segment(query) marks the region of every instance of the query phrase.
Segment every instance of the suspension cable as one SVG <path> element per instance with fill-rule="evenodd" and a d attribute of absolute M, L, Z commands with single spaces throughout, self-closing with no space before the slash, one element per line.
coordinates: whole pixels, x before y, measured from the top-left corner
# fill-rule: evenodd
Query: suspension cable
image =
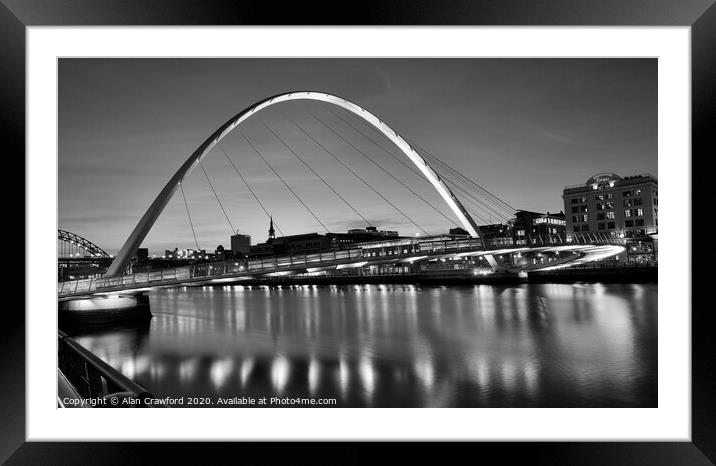
<path fill-rule="evenodd" d="M 243 175 L 240 172 L 227 153 L 221 144 L 222 143 L 217 143 L 217 145 L 223 153 L 233 168 L 236 173 L 246 186 L 252 195 L 264 212 L 268 218 L 272 218 L 268 211 L 265 207 Z M 281 236 L 285 235 L 274 220 L 274 226 L 279 232 Z"/>
<path fill-rule="evenodd" d="M 267 125 L 265 121 L 261 120 L 262 124 L 304 165 L 316 176 L 338 197 L 357 215 L 365 222 L 370 226 L 372 226 L 371 222 L 368 220 L 357 210 L 322 177 L 311 167 L 286 143 L 284 139 L 279 136 L 274 130 Z"/>
<path fill-rule="evenodd" d="M 243 138 L 252 148 L 266 164 L 275 175 L 281 180 L 284 185 L 303 206 L 323 228 L 325 230 L 330 233 L 330 231 L 320 220 L 316 215 L 307 205 L 296 193 L 281 176 L 269 163 L 266 159 L 258 150 L 255 145 L 251 142 L 247 136 L 245 136 L 239 129 L 239 133 Z"/>
<path fill-rule="evenodd" d="M 462 196 L 465 196 L 462 201 L 472 202 L 474 207 L 478 209 L 483 209 L 490 215 L 494 214 L 499 218 L 506 222 L 509 218 L 492 208 L 479 198 L 474 195 L 470 192 L 463 188 L 459 185 L 451 183 L 450 181 L 446 179 L 447 184 L 454 190 L 460 192 Z M 484 217 L 480 217 L 483 221 L 487 222 Z M 477 207 L 477 203 L 478 204 L 483 207 Z"/>
<path fill-rule="evenodd" d="M 495 206 L 509 212 L 514 213 L 516 210 L 512 206 L 472 180 L 461 173 L 437 157 L 418 145 L 411 141 L 409 141 L 429 158 L 442 166 L 448 171 L 452 173 L 457 178 L 463 180 L 464 183 L 471 186 L 476 190 L 485 194 L 488 200 L 491 200 Z"/>
<path fill-rule="evenodd" d="M 193 224 L 185 195 L 182 184 L 180 180 L 179 185 L 185 205 L 185 206 L 189 221 L 193 236 L 195 240 L 195 244 L 198 252 L 201 250 L 199 246 L 197 238 Z"/>
<path fill-rule="evenodd" d="M 328 111 L 365 138 L 371 142 L 382 151 L 397 161 L 410 170 L 426 183 L 431 183 L 421 172 L 418 172 L 414 165 L 412 166 L 401 159 L 378 143 L 369 136 L 344 119 L 338 114 L 329 109 Z M 424 199 L 418 194 L 398 180 L 390 173 L 383 169 L 386 173 L 412 192 L 419 197 L 431 207 L 443 216 L 447 218 L 442 212 L 433 205 Z M 492 210 L 491 208 L 475 198 L 475 200 L 485 206 L 488 210 Z M 494 213 L 506 220 L 508 219 L 497 212 Z M 486 222 L 488 221 L 479 215 L 474 215 Z M 371 161 L 382 169 L 382 168 L 372 160 Z M 454 223 L 454 219 L 448 219 L 453 223 Z M 468 212 L 472 215 L 474 213 Z"/>
<path fill-rule="evenodd" d="M 231 231 L 232 236 L 235 231 L 233 226 L 226 211 L 223 206 L 214 188 L 206 171 L 203 166 L 202 162 L 199 160 L 199 165 L 206 178 L 207 181 L 226 219 L 229 224 Z"/>
<path fill-rule="evenodd" d="M 429 236 L 429 233 L 414 221 L 393 203 L 369 184 L 359 175 L 336 156 L 332 153 L 322 144 L 304 130 L 304 134 L 323 150 L 332 157 L 370 189 L 417 228 L 425 234 Z M 340 137 L 339 135 L 314 115 L 309 112 L 313 118 Z M 353 147 L 359 152 L 360 152 L 354 145 Z M 301 129 L 302 129 L 299 125 L 295 125 Z"/>
<path fill-rule="evenodd" d="M 431 183 L 428 179 L 412 165 L 407 163 L 377 142 L 367 134 L 356 127 L 336 113 L 329 109 L 327 110 L 347 125 L 354 129 L 359 134 L 367 139 L 382 151 L 394 159 L 413 172 L 421 180 L 426 183 Z M 506 221 L 508 218 L 493 209 L 477 198 L 476 198 L 458 186 L 456 187 L 466 195 L 470 197 L 490 211 L 494 212 L 499 217 Z M 476 217 L 485 223 L 491 223 L 481 215 L 474 212 L 466 208 L 466 209 L 470 215 Z"/>
<path fill-rule="evenodd" d="M 365 152 L 361 151 L 351 144 L 351 146 L 357 150 L 368 160 L 382 171 L 389 176 L 394 180 L 421 200 L 449 222 L 455 226 L 457 225 L 454 219 L 448 216 L 443 212 L 399 179 L 379 164 L 372 158 L 368 156 Z M 294 122 L 288 115 L 284 114 L 286 118 L 298 127 L 297 123 Z M 306 132 L 299 127 L 304 133 Z"/>
<path fill-rule="evenodd" d="M 472 180 L 466 177 L 461 173 L 411 140 L 404 137 L 405 140 L 414 147 L 418 149 L 437 163 L 444 167 L 445 170 L 453 174 L 454 177 L 464 180 L 463 182 L 478 192 L 482 192 L 493 205 L 498 209 L 503 210 L 512 215 L 517 210 L 495 195 Z M 331 109 L 326 109 L 331 113 L 358 132 L 362 134 L 383 150 L 387 152 L 383 147 L 367 135 L 351 124 Z M 364 125 L 373 130 L 378 131 L 372 127 L 362 120 L 358 119 Z M 506 218 L 506 217 L 491 209 L 499 216 Z"/>

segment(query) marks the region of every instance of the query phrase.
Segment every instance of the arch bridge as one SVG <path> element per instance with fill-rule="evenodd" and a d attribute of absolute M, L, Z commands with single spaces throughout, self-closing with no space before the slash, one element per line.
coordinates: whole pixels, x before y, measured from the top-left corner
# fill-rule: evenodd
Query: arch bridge
<path fill-rule="evenodd" d="M 99 246 L 87 239 L 79 235 L 62 229 L 58 229 L 58 234 L 57 238 L 60 243 L 58 250 L 58 258 L 63 259 L 80 258 L 78 257 L 91 258 L 98 258 L 109 259 L 112 257 Z"/>
<path fill-rule="evenodd" d="M 381 133 L 396 146 L 432 185 L 469 234 L 476 239 L 480 237 L 477 224 L 455 195 L 423 157 L 402 137 L 393 129 L 380 119 L 365 109 L 346 99 L 332 94 L 310 91 L 298 91 L 280 94 L 265 99 L 243 110 L 230 119 L 209 136 L 188 158 L 167 183 L 140 220 L 121 249 L 107 272 L 107 277 L 117 277 L 123 275 L 132 257 L 167 204 L 181 184 L 183 180 L 218 143 L 240 124 L 262 110 L 282 102 L 297 100 L 311 100 L 325 102 L 347 110 L 363 120 Z M 497 262 L 488 254 L 487 259 L 493 268 L 498 268 Z"/>
<path fill-rule="evenodd" d="M 515 272 L 548 267 L 561 267 L 616 255 L 625 249 L 610 238 L 596 236 L 582 243 L 564 244 L 550 240 L 527 247 L 487 244 L 481 237 L 479 227 L 470 213 L 425 157 L 410 143 L 382 120 L 364 108 L 340 96 L 314 91 L 295 91 L 276 95 L 262 100 L 236 114 L 217 129 L 189 156 L 169 180 L 136 225 L 103 277 L 99 279 L 63 284 L 58 291 L 63 297 L 138 291 L 157 286 L 181 286 L 245 280 L 252 280 L 372 266 L 408 264 L 423 261 L 470 259 L 471 263 L 481 262 L 486 272 L 505 271 Z M 307 100 L 323 102 L 344 109 L 387 138 L 410 164 L 404 164 L 428 181 L 468 235 L 461 239 L 437 237 L 429 237 L 400 242 L 389 242 L 381 247 L 392 251 L 389 258 L 370 249 L 378 246 L 368 244 L 315 254 L 291 254 L 273 257 L 269 260 L 249 261 L 231 264 L 190 266 L 142 274 L 125 275 L 132 257 L 177 190 L 181 190 L 183 196 L 182 182 L 211 151 L 224 138 L 242 123 L 263 110 L 279 103 L 298 100 Z M 107 253 L 89 241 L 68 232 L 62 232 L 63 238 L 80 245 L 91 255 L 107 258 Z M 532 263 L 515 266 L 515 261 L 498 260 L 497 256 L 521 257 L 522 253 L 531 257 Z M 290 150 L 286 144 L 278 135 L 268 128 Z M 213 191 L 208 175 L 201 166 Z"/>

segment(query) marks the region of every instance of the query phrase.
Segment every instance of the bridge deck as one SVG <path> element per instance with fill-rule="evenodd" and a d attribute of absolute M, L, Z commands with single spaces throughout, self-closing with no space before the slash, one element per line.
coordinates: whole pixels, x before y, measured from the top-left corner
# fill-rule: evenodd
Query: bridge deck
<path fill-rule="evenodd" d="M 160 287 L 192 286 L 254 279 L 265 277 L 275 277 L 389 263 L 406 264 L 418 261 L 443 258 L 477 257 L 485 255 L 497 255 L 520 252 L 533 253 L 554 251 L 575 253 L 572 257 L 520 269 L 522 270 L 560 266 L 566 261 L 572 261 L 580 257 L 607 256 L 617 254 L 622 251 L 612 249 L 605 251 L 604 247 L 618 247 L 610 244 L 579 244 L 530 247 L 505 247 L 497 249 L 485 249 L 480 240 L 470 239 L 448 241 L 422 241 L 419 248 L 410 248 L 406 245 L 418 243 L 395 242 L 312 254 L 292 254 L 252 260 L 247 263 L 233 262 L 201 264 L 128 275 L 120 277 L 77 280 L 58 283 L 58 296 L 59 300 L 76 299 L 97 295 L 132 292 L 136 293 Z"/>

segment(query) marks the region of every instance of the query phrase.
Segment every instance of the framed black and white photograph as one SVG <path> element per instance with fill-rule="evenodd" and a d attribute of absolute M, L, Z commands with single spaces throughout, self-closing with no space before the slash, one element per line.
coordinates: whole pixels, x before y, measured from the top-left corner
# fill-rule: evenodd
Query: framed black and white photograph
<path fill-rule="evenodd" d="M 353 442 L 349 459 L 335 442 L 326 450 L 335 462 L 355 462 L 373 455 L 360 447 L 370 441 L 463 441 L 465 451 L 484 449 L 553 464 L 588 463 L 713 464 L 713 408 L 709 306 L 694 299 L 707 272 L 692 268 L 692 251 L 708 241 L 692 234 L 692 221 L 704 199 L 691 175 L 712 148 L 707 121 L 713 107 L 715 7 L 709 2 L 637 4 L 548 2 L 544 6 L 401 4 L 357 10 L 351 19 L 270 12 L 255 5 L 187 4 L 120 5 L 112 2 L 3 1 L 3 123 L 9 130 L 8 153 L 25 155 L 25 313 L 10 316 L 5 347 L 3 417 L 8 429 L 2 456 L 11 464 L 98 462 L 120 464 L 132 461 L 135 441 L 149 454 L 171 440 L 185 456 L 187 442 L 238 441 L 261 457 L 261 441 L 302 441 L 290 447 L 305 452 L 318 441 Z"/>

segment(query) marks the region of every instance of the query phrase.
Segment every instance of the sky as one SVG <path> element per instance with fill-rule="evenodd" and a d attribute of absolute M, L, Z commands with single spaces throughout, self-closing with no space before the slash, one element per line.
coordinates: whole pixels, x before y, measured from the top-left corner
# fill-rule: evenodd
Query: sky
<path fill-rule="evenodd" d="M 312 90 L 339 95 L 369 110 L 405 137 L 516 209 L 556 212 L 563 210 L 562 187 L 582 183 L 596 173 L 613 172 L 623 176 L 657 172 L 657 59 L 576 59 L 386 58 L 334 59 L 272 58 L 260 59 L 80 59 L 59 59 L 58 227 L 87 238 L 111 253 L 116 253 L 163 186 L 195 149 L 226 120 L 265 97 L 289 91 Z M 283 234 L 336 231 L 372 225 L 406 234 L 443 233 L 458 223 L 436 192 L 410 169 L 408 160 L 385 138 L 342 109 L 323 103 L 303 101 L 274 105 L 252 117 L 221 141 L 226 155 L 216 148 L 201 163 L 207 175 L 197 168 L 183 182 L 185 202 L 178 190 L 142 244 L 154 255 L 175 247 L 214 250 L 219 243 L 229 248 L 231 231 L 252 235 L 252 244 L 266 240 L 269 213 Z M 479 224 L 501 222 L 506 212 L 487 208 L 456 190 Z"/>

